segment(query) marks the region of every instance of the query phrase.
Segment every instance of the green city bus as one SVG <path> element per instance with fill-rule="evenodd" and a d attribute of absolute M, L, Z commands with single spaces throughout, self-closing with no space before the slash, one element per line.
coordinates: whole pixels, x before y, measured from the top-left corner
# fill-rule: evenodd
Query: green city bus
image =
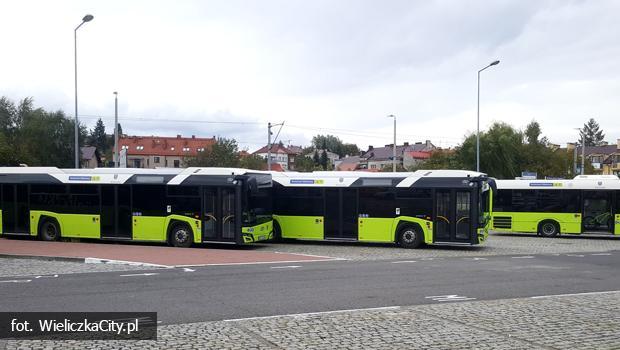
<path fill-rule="evenodd" d="M 274 198 L 274 237 L 292 239 L 397 243 L 402 247 L 415 248 L 423 244 L 475 245 L 485 241 L 488 233 L 492 204 L 492 190 L 494 180 L 481 173 L 455 170 L 421 170 L 411 173 L 329 172 L 298 173 L 292 172 L 272 173 Z"/>
<path fill-rule="evenodd" d="M 187 247 L 194 243 L 213 242 L 242 244 L 272 239 L 271 194 L 272 181 L 269 173 L 242 169 L 213 168 L 151 169 L 102 168 L 98 169 L 61 169 L 50 167 L 0 167 L 0 234 L 5 235 L 26 235 L 49 241 L 65 238 L 78 238 L 162 242 L 179 247 Z"/>
<path fill-rule="evenodd" d="M 588 233 L 620 235 L 620 179 L 612 175 L 582 175 L 570 180 L 497 180 L 497 191 L 494 201 L 493 230 L 500 232 L 533 233 L 546 237 L 552 237 L 561 234 L 575 234 Z"/>

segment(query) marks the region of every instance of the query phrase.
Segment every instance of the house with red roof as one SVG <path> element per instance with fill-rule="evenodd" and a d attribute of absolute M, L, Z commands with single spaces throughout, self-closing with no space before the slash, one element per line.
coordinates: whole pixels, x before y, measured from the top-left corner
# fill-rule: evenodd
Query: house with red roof
<path fill-rule="evenodd" d="M 149 136 L 132 136 L 122 135 L 119 139 L 119 149 L 126 150 L 120 154 L 126 154 L 126 161 L 127 167 L 134 168 L 183 167 L 186 160 L 196 156 L 210 147 L 216 142 L 215 137 L 211 138 L 200 138 L 193 135 L 190 137 L 182 137 L 180 134 L 175 137 Z"/>
<path fill-rule="evenodd" d="M 271 146 L 271 156 L 272 170 L 274 170 L 273 165 L 277 164 L 285 171 L 292 170 L 292 164 L 294 160 L 295 153 L 282 145 L 278 143 Z M 252 153 L 254 154 L 266 159 L 267 159 L 269 153 L 267 148 L 269 147 L 265 146 Z"/>

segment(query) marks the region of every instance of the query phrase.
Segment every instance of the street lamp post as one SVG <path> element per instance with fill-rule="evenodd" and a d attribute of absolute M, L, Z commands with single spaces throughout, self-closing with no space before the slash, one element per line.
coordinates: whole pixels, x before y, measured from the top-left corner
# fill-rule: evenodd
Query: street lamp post
<path fill-rule="evenodd" d="M 478 71 L 477 88 L 477 121 L 476 144 L 476 171 L 479 172 L 480 170 L 480 139 L 479 135 L 480 127 L 480 119 L 479 115 L 480 109 L 480 73 L 486 69 L 492 66 L 499 64 L 501 61 L 497 60 L 491 63 Z"/>
<path fill-rule="evenodd" d="M 393 130 L 394 134 L 393 143 L 393 172 L 396 172 L 396 160 L 397 162 L 396 155 L 396 116 L 392 115 L 388 115 L 387 117 L 389 118 L 393 118 L 394 119 Z"/>
<path fill-rule="evenodd" d="M 115 112 L 114 133 L 114 167 L 117 168 L 119 167 L 119 163 L 118 142 L 118 97 L 118 93 L 116 91 L 112 93 L 115 95 Z"/>
<path fill-rule="evenodd" d="M 75 72 L 74 76 L 75 80 L 75 128 L 75 167 L 76 169 L 80 167 L 79 158 L 80 149 L 79 151 L 78 128 L 78 104 L 77 81 L 77 31 L 83 24 L 92 20 L 95 17 L 87 13 L 87 15 L 83 17 L 82 22 L 75 28 L 74 33 L 74 66 Z"/>

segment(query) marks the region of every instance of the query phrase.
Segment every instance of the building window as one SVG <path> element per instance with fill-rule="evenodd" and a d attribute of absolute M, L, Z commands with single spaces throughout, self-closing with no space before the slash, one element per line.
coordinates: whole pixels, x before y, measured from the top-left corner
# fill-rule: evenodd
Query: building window
<path fill-rule="evenodd" d="M 204 152 L 205 149 L 203 148 L 198 148 L 197 151 L 200 152 Z"/>
<path fill-rule="evenodd" d="M 138 145 L 140 146 L 136 146 L 136 150 L 143 150 L 144 148 L 144 146 Z"/>
<path fill-rule="evenodd" d="M 154 163 L 160 163 L 160 157 L 156 156 L 154 158 Z"/>
<path fill-rule="evenodd" d="M 175 168 L 179 168 L 180 166 L 180 160 L 174 160 L 174 166 Z"/>
<path fill-rule="evenodd" d="M 175 150 L 175 147 L 173 147 L 169 148 L 173 151 Z"/>
<path fill-rule="evenodd" d="M 127 145 L 122 145 L 122 149 L 127 149 L 130 147 Z"/>
<path fill-rule="evenodd" d="M 183 147 L 183 151 L 185 152 L 189 152 L 190 148 L 188 147 Z"/>

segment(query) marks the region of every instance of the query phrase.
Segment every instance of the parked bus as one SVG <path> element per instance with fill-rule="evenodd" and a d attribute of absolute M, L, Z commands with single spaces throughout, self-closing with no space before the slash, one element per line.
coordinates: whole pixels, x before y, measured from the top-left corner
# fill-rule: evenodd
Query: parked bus
<path fill-rule="evenodd" d="M 563 234 L 599 233 L 620 235 L 620 179 L 612 175 L 602 175 L 596 176 L 586 175 L 576 177 L 572 180 L 497 180 L 497 186 L 498 190 L 494 200 L 493 227 L 495 231 L 510 232 L 536 233 L 542 236 L 551 237 Z"/>
<path fill-rule="evenodd" d="M 207 242 L 221 242 L 235 244 L 242 244 L 270 239 L 272 235 L 271 200 L 270 194 L 272 183 L 270 174 L 240 169 L 211 168 L 163 169 L 62 169 L 47 167 L 0 168 L 0 231 L 2 235 L 24 235 L 35 236 L 42 240 L 51 241 L 63 238 L 86 238 L 108 240 L 121 240 L 163 242 L 179 247 L 189 247 L 192 243 Z"/>
<path fill-rule="evenodd" d="M 274 237 L 313 240 L 380 242 L 397 243 L 404 248 L 414 248 L 424 244 L 455 244 L 472 245 L 482 243 L 487 236 L 491 214 L 493 180 L 483 174 L 469 171 L 441 170 L 419 171 L 412 173 L 323 172 L 303 173 L 273 173 L 274 190 Z"/>

